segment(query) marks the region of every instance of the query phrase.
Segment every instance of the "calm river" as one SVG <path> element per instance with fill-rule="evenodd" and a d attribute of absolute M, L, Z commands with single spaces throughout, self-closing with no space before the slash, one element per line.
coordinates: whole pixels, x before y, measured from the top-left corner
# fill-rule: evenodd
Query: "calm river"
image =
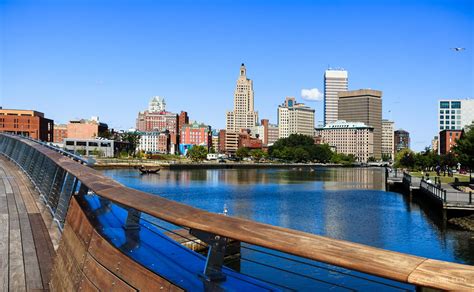
<path fill-rule="evenodd" d="M 411 202 L 401 194 L 384 191 L 383 170 L 376 168 L 319 168 L 315 170 L 281 169 L 269 169 L 162 171 L 155 175 L 141 175 L 135 169 L 104 170 L 105 174 L 127 186 L 161 196 L 212 212 L 222 212 L 225 205 L 230 215 L 335 238 L 364 244 L 381 248 L 431 258 L 474 265 L 474 234 L 449 227 L 444 227 L 431 213 L 428 207 L 422 207 L 416 203 Z M 250 274 L 267 277 L 269 281 L 277 277 L 284 283 L 296 281 L 298 290 L 315 286 L 311 277 L 326 279 L 328 283 L 318 282 L 317 287 L 323 288 L 346 289 L 339 286 L 333 287 L 329 283 L 347 283 L 359 289 L 391 290 L 391 286 L 368 286 L 364 281 L 360 282 L 352 277 L 332 271 L 311 272 L 307 278 L 297 280 L 287 279 L 275 272 L 263 271 L 250 261 L 246 262 L 242 261 L 241 270 Z M 242 256 L 254 259 L 261 257 L 249 251 L 247 255 L 242 249 Z M 290 263 L 289 269 L 296 269 Z"/>

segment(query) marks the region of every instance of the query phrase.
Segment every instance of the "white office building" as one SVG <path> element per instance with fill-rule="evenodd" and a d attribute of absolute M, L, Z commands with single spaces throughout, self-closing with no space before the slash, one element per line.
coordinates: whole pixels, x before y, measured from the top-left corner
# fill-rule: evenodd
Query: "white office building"
<path fill-rule="evenodd" d="M 392 121 L 387 120 L 383 119 L 382 122 L 382 154 L 382 159 L 385 155 L 385 157 L 390 157 L 388 158 L 394 160 L 394 122 Z"/>
<path fill-rule="evenodd" d="M 338 92 L 347 91 L 348 89 L 348 71 L 341 69 L 330 69 L 325 71 L 324 80 L 324 125 L 338 121 Z"/>
<path fill-rule="evenodd" d="M 474 120 L 474 99 L 444 99 L 439 101 L 438 106 L 438 127 L 439 131 L 446 130 L 462 130 L 466 126 L 471 124 Z"/>
<path fill-rule="evenodd" d="M 279 138 L 285 138 L 293 134 L 301 134 L 313 137 L 314 136 L 315 114 L 315 110 L 309 107 L 302 103 L 297 103 L 294 97 L 287 97 L 284 103 L 278 107 L 278 124 Z"/>

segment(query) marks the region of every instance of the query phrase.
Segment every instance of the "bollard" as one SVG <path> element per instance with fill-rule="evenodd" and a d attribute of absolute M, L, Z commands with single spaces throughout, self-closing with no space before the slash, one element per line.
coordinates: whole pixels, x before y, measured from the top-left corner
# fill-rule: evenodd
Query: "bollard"
<path fill-rule="evenodd" d="M 469 194 L 469 204 L 472 204 L 472 191 L 470 191 Z"/>

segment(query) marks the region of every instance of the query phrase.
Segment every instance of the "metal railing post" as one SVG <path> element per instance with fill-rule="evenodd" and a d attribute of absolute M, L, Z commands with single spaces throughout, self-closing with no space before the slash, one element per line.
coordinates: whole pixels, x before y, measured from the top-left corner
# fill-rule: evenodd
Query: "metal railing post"
<path fill-rule="evenodd" d="M 223 281 L 226 279 L 226 275 L 222 272 L 222 268 L 224 261 L 225 252 L 227 244 L 227 238 L 195 229 L 191 229 L 190 233 L 199 239 L 208 244 L 209 248 L 207 258 L 205 265 L 204 271 L 202 276 L 209 281 Z"/>
<path fill-rule="evenodd" d="M 446 202 L 447 197 L 446 190 L 444 190 L 444 202 Z"/>

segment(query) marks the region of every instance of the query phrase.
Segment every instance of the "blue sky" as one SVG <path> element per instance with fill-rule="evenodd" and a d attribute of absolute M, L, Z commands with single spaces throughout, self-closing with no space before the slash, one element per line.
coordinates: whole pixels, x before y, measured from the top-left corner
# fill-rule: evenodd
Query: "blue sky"
<path fill-rule="evenodd" d="M 395 120 L 396 127 L 408 130 L 412 136 L 412 149 L 422 150 L 437 133 L 437 100 L 441 98 L 474 98 L 473 52 L 474 48 L 474 1 L 175 1 L 85 1 L 0 0 L 0 103 L 3 107 L 37 109 L 59 122 L 96 115 L 113 127 L 124 129 L 133 127 L 138 110 L 144 109 L 152 95 L 165 97 L 169 111 L 187 110 L 192 119 L 208 123 L 216 128 L 225 128 L 225 111 L 233 108 L 233 93 L 241 62 L 246 63 L 248 77 L 254 80 L 255 105 L 260 117 L 276 122 L 276 109 L 286 96 L 294 96 L 301 101 L 301 89 L 317 88 L 322 91 L 324 70 L 329 66 L 346 68 L 349 72 L 349 89 L 370 88 L 383 90 L 383 116 Z M 305 102 L 316 109 L 316 120 L 323 120 L 322 101 Z M 466 51 L 455 53 L 451 47 L 467 47 Z"/>

